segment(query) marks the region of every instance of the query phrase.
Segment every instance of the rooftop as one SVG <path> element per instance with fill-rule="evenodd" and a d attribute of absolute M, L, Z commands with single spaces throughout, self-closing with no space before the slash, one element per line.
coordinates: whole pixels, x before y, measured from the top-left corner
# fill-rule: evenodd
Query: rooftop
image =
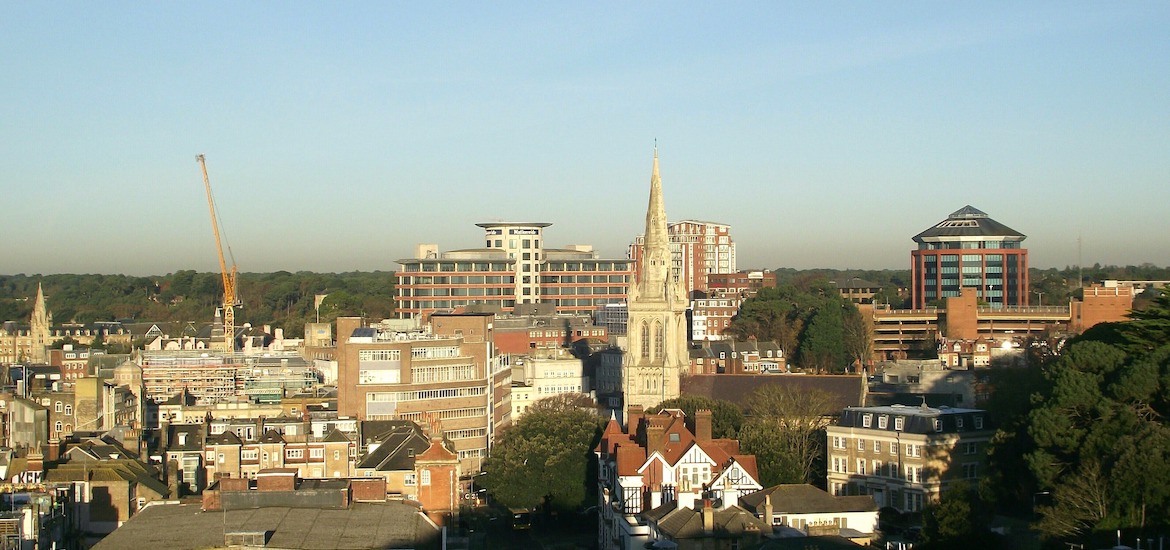
<path fill-rule="evenodd" d="M 96 545 L 95 550 L 123 548 L 164 548 L 176 550 L 188 550 L 225 547 L 225 533 L 239 532 L 268 533 L 267 547 L 294 549 L 439 548 L 439 529 L 421 514 L 417 508 L 401 503 L 367 503 L 359 502 L 346 509 L 303 509 L 280 507 L 234 510 L 223 512 L 203 512 L 198 504 L 173 504 L 148 506 Z"/>

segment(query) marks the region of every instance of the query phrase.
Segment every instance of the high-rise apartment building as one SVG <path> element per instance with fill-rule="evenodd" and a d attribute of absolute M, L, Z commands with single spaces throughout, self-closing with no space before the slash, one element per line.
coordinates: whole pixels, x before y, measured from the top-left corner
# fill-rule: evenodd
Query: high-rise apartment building
<path fill-rule="evenodd" d="M 439 253 L 437 245 L 419 245 L 415 258 L 398 260 L 403 269 L 396 273 L 396 315 L 400 318 L 423 317 L 437 311 L 452 311 L 474 304 L 488 304 L 509 311 L 517 304 L 552 303 L 562 312 L 592 312 L 608 304 L 624 302 L 632 273 L 631 261 L 627 259 L 604 259 L 588 245 L 570 245 L 564 248 L 545 248 L 544 230 L 550 223 L 493 222 L 476 224 L 485 230 L 485 247 Z"/>
<path fill-rule="evenodd" d="M 968 205 L 952 214 L 946 219 L 913 237 L 918 246 L 912 253 L 912 286 L 913 308 L 918 309 L 943 298 L 960 296 L 962 288 L 975 288 L 979 299 L 993 308 L 1029 305 L 1027 250 L 1020 246 L 1026 236 L 991 218 L 985 213 Z"/>
<path fill-rule="evenodd" d="M 676 270 L 671 268 L 671 254 L 657 153 L 655 150 L 642 253 L 638 261 L 637 280 L 630 288 L 628 303 L 628 344 L 622 363 L 623 390 L 627 407 L 636 405 L 648 408 L 680 395 L 680 376 L 689 371 L 688 330 L 686 311 L 689 305 L 686 289 Z"/>
<path fill-rule="evenodd" d="M 709 274 L 736 273 L 735 245 L 730 235 L 730 225 L 712 222 L 692 220 L 684 220 L 667 225 L 667 232 L 671 256 L 671 266 L 675 276 L 681 280 L 687 293 L 697 290 L 706 292 L 709 286 L 708 279 Z M 635 269 L 645 250 L 646 235 L 638 235 L 629 248 L 629 257 L 635 261 Z"/>

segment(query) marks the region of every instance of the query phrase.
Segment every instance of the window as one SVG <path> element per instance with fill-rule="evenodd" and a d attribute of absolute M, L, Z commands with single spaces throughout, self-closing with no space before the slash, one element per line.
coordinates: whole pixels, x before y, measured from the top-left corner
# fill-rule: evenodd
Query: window
<path fill-rule="evenodd" d="M 981 416 L 978 416 L 974 417 L 974 426 L 976 430 L 980 430 L 983 429 L 983 419 Z"/>
<path fill-rule="evenodd" d="M 241 453 L 241 458 L 244 460 L 256 460 L 258 457 L 258 451 L 254 449 L 249 450 L 243 450 Z"/>
<path fill-rule="evenodd" d="M 870 428 L 872 425 L 872 414 L 867 413 L 863 415 L 862 420 L 862 426 L 865 428 Z"/>
<path fill-rule="evenodd" d="M 978 479 L 978 463 L 966 463 L 962 465 L 963 477 L 966 479 Z"/>
<path fill-rule="evenodd" d="M 876 454 L 881 452 L 881 442 L 876 440 L 875 439 L 873 446 L 873 450 Z"/>
<path fill-rule="evenodd" d="M 956 428 L 960 430 L 963 429 L 964 425 L 964 421 L 962 417 L 958 415 L 955 419 L 956 423 Z"/>
<path fill-rule="evenodd" d="M 878 424 L 879 429 L 887 429 L 888 423 L 888 418 L 885 414 L 879 417 Z"/>
<path fill-rule="evenodd" d="M 936 432 L 941 432 L 943 428 L 942 424 L 941 419 L 935 418 L 933 421 L 933 425 Z"/>
<path fill-rule="evenodd" d="M 73 409 L 72 405 L 66 404 L 64 407 L 64 414 L 67 415 L 72 415 L 73 413 Z"/>
<path fill-rule="evenodd" d="M 857 450 L 862 452 L 865 448 L 865 440 L 858 437 L 857 442 Z"/>
<path fill-rule="evenodd" d="M 310 458 L 315 459 L 324 459 L 324 449 L 320 448 L 311 448 L 310 451 Z"/>
<path fill-rule="evenodd" d="M 417 482 L 417 477 L 415 473 L 407 473 L 404 478 L 404 485 L 409 486 L 415 486 Z"/>
<path fill-rule="evenodd" d="M 973 442 L 968 442 L 964 444 L 964 454 L 969 455 L 973 455 L 977 453 L 977 444 Z"/>
<path fill-rule="evenodd" d="M 62 431 L 63 427 L 63 423 L 61 421 L 57 421 L 54 425 L 54 431 L 58 433 Z"/>
<path fill-rule="evenodd" d="M 846 439 L 843 437 L 833 436 L 833 447 L 836 449 L 846 449 Z"/>
<path fill-rule="evenodd" d="M 904 418 L 902 417 L 896 417 L 895 420 L 895 430 L 898 431 L 902 431 L 904 426 Z"/>
<path fill-rule="evenodd" d="M 334 450 L 333 457 L 334 460 L 339 460 L 340 458 L 340 451 L 338 450 Z"/>
<path fill-rule="evenodd" d="M 225 456 L 223 453 L 219 453 L 218 456 L 218 463 L 222 464 L 225 463 Z"/>
<path fill-rule="evenodd" d="M 206 455 L 206 459 L 209 461 L 214 461 L 215 459 L 215 452 L 213 451 L 207 451 Z"/>
<path fill-rule="evenodd" d="M 898 447 L 897 443 L 893 442 L 892 441 L 889 445 L 889 453 L 896 456 L 898 452 Z"/>
<path fill-rule="evenodd" d="M 60 413 L 63 411 L 63 404 L 60 400 L 55 403 L 55 412 Z"/>
<path fill-rule="evenodd" d="M 425 469 L 421 471 L 421 485 L 425 486 L 429 486 L 431 483 L 431 473 L 429 469 Z"/>
<path fill-rule="evenodd" d="M 866 461 L 863 459 L 857 459 L 857 473 L 861 475 L 866 475 Z"/>
<path fill-rule="evenodd" d="M 304 449 L 286 449 L 286 457 L 289 459 L 304 459 Z"/>

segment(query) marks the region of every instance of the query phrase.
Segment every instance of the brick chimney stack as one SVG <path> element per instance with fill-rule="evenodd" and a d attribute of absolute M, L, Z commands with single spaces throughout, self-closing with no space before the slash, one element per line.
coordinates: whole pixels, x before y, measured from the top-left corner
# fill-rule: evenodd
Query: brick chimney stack
<path fill-rule="evenodd" d="M 697 441 L 703 442 L 710 441 L 712 437 L 713 414 L 711 410 L 707 409 L 698 409 L 695 414 L 695 429 L 694 434 Z"/>
<path fill-rule="evenodd" d="M 626 433 L 634 437 L 636 435 L 644 413 L 642 405 L 630 405 L 627 412 L 626 425 Z"/>
<path fill-rule="evenodd" d="M 646 430 L 646 445 L 647 455 L 663 450 L 665 445 L 665 424 L 660 417 L 652 417 L 648 419 Z"/>
<path fill-rule="evenodd" d="M 709 535 L 713 534 L 714 530 L 714 520 L 713 513 L 714 511 L 710 499 L 702 499 L 702 508 L 701 512 L 702 516 L 702 521 L 704 534 Z"/>
<path fill-rule="evenodd" d="M 773 528 L 773 519 L 774 509 L 771 498 L 771 493 L 765 495 L 764 506 L 764 515 L 763 519 L 765 524 L 764 533 L 772 534 Z"/>

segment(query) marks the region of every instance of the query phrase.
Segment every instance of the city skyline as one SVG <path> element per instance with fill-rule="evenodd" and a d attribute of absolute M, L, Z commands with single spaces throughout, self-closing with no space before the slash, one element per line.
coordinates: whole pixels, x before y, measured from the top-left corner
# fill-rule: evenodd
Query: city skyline
<path fill-rule="evenodd" d="M 968 204 L 1022 233 L 1032 266 L 1167 263 L 1170 245 L 1159 205 L 1170 202 L 1170 5 L 1134 2 L 1119 5 L 998 3 L 940 8 L 931 4 L 672 4 L 387 6 L 373 3 L 336 6 L 115 4 L 9 5 L 0 27 L 0 71 L 9 76 L 0 94 L 0 145 L 7 154 L 0 177 L 7 221 L 0 272 L 165 274 L 184 269 L 219 271 L 196 154 L 204 153 L 227 240 L 242 271 L 394 271 L 419 243 L 438 243 L 440 250 L 479 247 L 478 221 L 549 221 L 548 245 L 592 244 L 603 257 L 620 258 L 641 230 L 654 141 L 658 141 L 665 203 L 671 222 L 692 218 L 730 224 L 740 268 L 908 269 L 913 236 Z"/>

